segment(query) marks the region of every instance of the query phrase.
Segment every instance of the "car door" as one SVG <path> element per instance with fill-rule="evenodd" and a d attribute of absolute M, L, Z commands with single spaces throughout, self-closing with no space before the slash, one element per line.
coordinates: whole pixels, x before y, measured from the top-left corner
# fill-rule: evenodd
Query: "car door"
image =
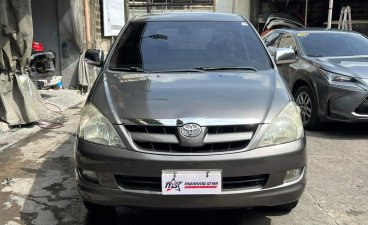
<path fill-rule="evenodd" d="M 298 51 L 296 43 L 291 33 L 285 32 L 281 37 L 277 47 L 280 48 L 293 48 L 296 53 L 296 57 L 294 62 L 290 63 L 286 63 L 277 65 L 280 73 L 289 87 L 290 89 L 293 82 L 294 75 L 296 71 L 296 66 L 295 66 L 298 62 Z"/>

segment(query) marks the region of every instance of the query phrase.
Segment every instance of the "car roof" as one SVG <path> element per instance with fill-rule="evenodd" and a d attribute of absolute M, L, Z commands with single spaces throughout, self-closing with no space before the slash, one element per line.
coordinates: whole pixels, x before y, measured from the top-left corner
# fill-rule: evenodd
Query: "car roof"
<path fill-rule="evenodd" d="M 168 13 L 150 14 L 138 16 L 131 19 L 131 22 L 137 22 L 158 21 L 222 21 L 226 22 L 237 21 L 245 21 L 245 19 L 241 16 L 235 14 L 217 13 L 212 13 L 210 12 L 206 13 L 202 13 L 193 12 L 189 13 Z"/>
<path fill-rule="evenodd" d="M 284 31 L 289 32 L 295 34 L 302 32 L 319 33 L 333 33 L 331 32 L 337 33 L 335 32 L 344 33 L 358 33 L 354 31 L 335 29 L 328 29 L 324 27 L 309 27 L 307 28 L 299 27 L 297 28 L 283 28 L 272 30 L 275 31 Z"/>

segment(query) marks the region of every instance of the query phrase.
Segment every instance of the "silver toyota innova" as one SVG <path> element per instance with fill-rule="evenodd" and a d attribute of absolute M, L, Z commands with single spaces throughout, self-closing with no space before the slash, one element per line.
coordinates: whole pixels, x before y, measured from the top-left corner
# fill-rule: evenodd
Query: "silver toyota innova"
<path fill-rule="evenodd" d="M 85 54 L 86 63 L 102 68 L 82 110 L 75 148 L 75 168 L 79 191 L 88 210 L 98 210 L 121 206 L 164 208 L 220 208 L 269 206 L 288 211 L 296 206 L 306 184 L 306 141 L 299 110 L 285 84 L 278 73 L 276 65 L 253 27 L 246 19 L 237 15 L 214 13 L 176 13 L 140 16 L 133 19 L 123 28 L 105 59 L 102 50 L 90 49 Z M 294 52 L 287 48 L 277 50 L 275 59 L 278 63 L 292 59 Z"/>

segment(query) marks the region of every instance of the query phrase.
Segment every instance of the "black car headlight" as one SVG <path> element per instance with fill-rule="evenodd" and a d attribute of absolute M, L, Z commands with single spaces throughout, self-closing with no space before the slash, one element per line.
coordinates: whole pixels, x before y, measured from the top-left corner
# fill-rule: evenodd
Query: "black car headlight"
<path fill-rule="evenodd" d="M 117 147 L 121 147 L 125 148 L 125 146 L 114 128 L 107 118 L 91 103 L 87 103 L 82 110 L 80 123 L 78 131 L 79 137 L 87 141 L 104 145 Z"/>

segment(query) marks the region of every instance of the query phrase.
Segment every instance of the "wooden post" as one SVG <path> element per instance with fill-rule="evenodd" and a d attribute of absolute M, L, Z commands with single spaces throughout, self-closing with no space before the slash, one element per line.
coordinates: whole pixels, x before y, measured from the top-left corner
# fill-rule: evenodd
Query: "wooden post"
<path fill-rule="evenodd" d="M 85 24 L 86 40 L 86 47 L 89 48 L 90 48 L 90 43 L 91 41 L 90 32 L 91 34 L 90 29 L 90 15 L 89 0 L 84 0 L 84 8 Z"/>

